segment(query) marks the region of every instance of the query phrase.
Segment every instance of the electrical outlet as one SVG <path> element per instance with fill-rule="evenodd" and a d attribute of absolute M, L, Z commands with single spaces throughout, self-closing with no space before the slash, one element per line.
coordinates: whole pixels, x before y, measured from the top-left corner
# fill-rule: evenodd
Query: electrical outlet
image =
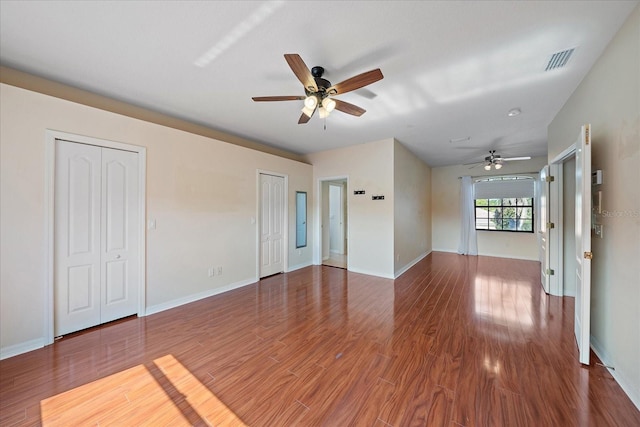
<path fill-rule="evenodd" d="M 210 267 L 208 270 L 208 277 L 214 277 L 215 273 L 215 269 L 214 267 Z"/>
<path fill-rule="evenodd" d="M 217 273 L 218 275 L 222 275 L 222 266 L 219 266 L 217 270 Z"/>

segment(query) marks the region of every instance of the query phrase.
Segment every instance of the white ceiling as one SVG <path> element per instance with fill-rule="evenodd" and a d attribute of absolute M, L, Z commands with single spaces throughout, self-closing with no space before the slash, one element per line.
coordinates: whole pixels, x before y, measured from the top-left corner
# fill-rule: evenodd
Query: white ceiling
<path fill-rule="evenodd" d="M 508 1 L 504 2 L 410 1 L 71 1 L 0 1 L 0 60 L 1 64 L 283 149 L 302 154 L 394 137 L 433 167 L 481 160 L 494 147 L 503 157 L 546 154 L 546 128 L 639 1 Z M 359 118 L 336 111 L 325 121 L 315 116 L 305 125 L 297 125 L 303 101 L 254 103 L 251 96 L 304 95 L 303 89 L 283 58 L 284 53 L 299 53 L 308 66 L 322 65 L 326 70 L 324 77 L 334 84 L 370 69 L 381 68 L 385 78 L 365 88 L 337 97 L 368 110 Z M 576 49 L 566 67 L 548 72 L 543 71 L 552 54 L 570 48 Z M 207 52 L 217 55 L 204 66 L 195 65 Z M 523 113 L 509 118 L 507 112 L 517 106 Z M 470 141 L 449 142 L 470 136 Z"/>

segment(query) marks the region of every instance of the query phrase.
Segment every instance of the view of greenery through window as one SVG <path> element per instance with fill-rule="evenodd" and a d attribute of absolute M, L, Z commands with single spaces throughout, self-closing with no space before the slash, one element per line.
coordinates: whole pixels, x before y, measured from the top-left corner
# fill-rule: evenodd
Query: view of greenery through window
<path fill-rule="evenodd" d="M 492 198 L 490 199 L 475 199 L 475 212 L 476 230 L 482 230 L 506 231 L 521 232 L 533 232 L 533 198 L 507 198 L 497 199 Z"/>

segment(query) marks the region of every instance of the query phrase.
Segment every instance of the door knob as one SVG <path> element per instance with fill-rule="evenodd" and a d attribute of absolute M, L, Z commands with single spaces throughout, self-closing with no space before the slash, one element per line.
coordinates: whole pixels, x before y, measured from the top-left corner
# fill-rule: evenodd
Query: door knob
<path fill-rule="evenodd" d="M 120 259 L 121 257 L 122 256 L 118 254 L 117 256 L 116 254 L 116 259 Z"/>

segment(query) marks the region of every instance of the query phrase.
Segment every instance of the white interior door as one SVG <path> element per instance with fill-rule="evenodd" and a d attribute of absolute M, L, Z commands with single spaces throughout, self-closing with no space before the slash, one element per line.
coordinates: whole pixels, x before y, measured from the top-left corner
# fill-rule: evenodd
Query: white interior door
<path fill-rule="evenodd" d="M 549 293 L 549 276 L 547 273 L 550 263 L 550 254 L 548 241 L 549 235 L 547 227 L 547 223 L 549 219 L 549 182 L 547 182 L 547 178 L 549 175 L 549 167 L 547 164 L 540 172 L 539 177 L 540 181 L 539 190 L 539 197 L 538 197 L 540 209 L 539 224 L 539 256 L 541 264 L 541 283 L 546 293 Z"/>
<path fill-rule="evenodd" d="M 54 335 L 59 336 L 137 313 L 138 273 L 138 162 L 136 153 L 56 140 L 55 180 L 54 319 Z"/>
<path fill-rule="evenodd" d="M 133 314 L 137 312 L 139 271 L 138 264 L 138 215 L 138 161 L 136 153 L 118 150 L 102 148 L 102 174 L 101 257 L 102 261 L 101 318 L 101 324 Z"/>
<path fill-rule="evenodd" d="M 264 174 L 260 174 L 260 278 L 285 271 L 284 270 L 284 210 L 285 206 L 284 179 L 283 177 Z"/>
<path fill-rule="evenodd" d="M 101 198 L 101 151 L 99 147 L 56 140 L 55 192 L 55 269 L 54 292 L 54 335 L 57 336 L 100 324 L 101 230 Z"/>
<path fill-rule="evenodd" d="M 590 360 L 590 309 L 591 277 L 591 156 L 590 125 L 584 125 L 581 130 L 581 134 L 576 144 L 576 194 L 575 213 L 576 277 L 575 318 L 574 329 L 579 351 L 579 359 L 582 364 L 588 365 Z"/>

